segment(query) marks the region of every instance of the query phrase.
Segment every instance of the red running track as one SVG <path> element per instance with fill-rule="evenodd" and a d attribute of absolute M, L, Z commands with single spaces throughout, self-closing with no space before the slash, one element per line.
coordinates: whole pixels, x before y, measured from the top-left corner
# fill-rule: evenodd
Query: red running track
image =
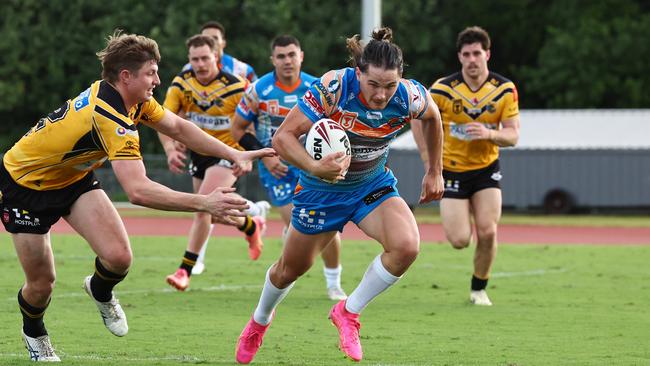
<path fill-rule="evenodd" d="M 499 225 L 499 242 L 518 244 L 523 243 L 546 244 L 586 244 L 607 245 L 618 244 L 641 245 L 650 245 L 650 228 L 640 227 L 592 227 L 521 225 Z M 128 234 L 134 235 L 184 236 L 188 234 L 191 224 L 191 218 L 147 217 L 123 217 Z M 422 241 L 429 242 L 445 242 L 444 234 L 440 224 L 420 224 L 419 228 Z M 355 224 L 349 224 L 344 228 L 343 239 L 369 239 Z M 222 225 L 218 225 L 213 232 L 214 236 L 239 236 L 242 234 L 235 228 Z M 283 224 L 279 221 L 269 221 L 266 236 L 275 237 L 281 237 Z M 74 233 L 72 229 L 64 220 L 60 220 L 53 228 L 53 233 Z"/>

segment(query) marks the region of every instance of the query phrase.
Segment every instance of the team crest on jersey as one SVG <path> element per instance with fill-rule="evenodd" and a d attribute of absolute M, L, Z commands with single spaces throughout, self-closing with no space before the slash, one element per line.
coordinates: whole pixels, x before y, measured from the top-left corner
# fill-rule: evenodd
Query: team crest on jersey
<path fill-rule="evenodd" d="M 116 129 L 116 133 L 118 136 L 122 136 L 126 135 L 127 132 L 125 128 L 123 127 L 119 127 Z"/>
<path fill-rule="evenodd" d="M 490 113 L 495 113 L 496 111 L 496 107 L 494 103 L 492 102 L 486 106 L 487 111 Z"/>
<path fill-rule="evenodd" d="M 342 127 L 347 130 L 349 130 L 353 128 L 355 122 L 358 115 L 356 112 L 351 112 L 345 111 L 341 117 L 340 122 L 341 127 Z"/>
<path fill-rule="evenodd" d="M 192 103 L 193 98 L 192 91 L 190 90 L 184 90 L 183 93 L 183 98 L 185 103 L 188 104 Z"/>
<path fill-rule="evenodd" d="M 458 114 L 462 113 L 463 108 L 461 99 L 454 99 L 452 103 L 452 109 L 453 113 Z"/>

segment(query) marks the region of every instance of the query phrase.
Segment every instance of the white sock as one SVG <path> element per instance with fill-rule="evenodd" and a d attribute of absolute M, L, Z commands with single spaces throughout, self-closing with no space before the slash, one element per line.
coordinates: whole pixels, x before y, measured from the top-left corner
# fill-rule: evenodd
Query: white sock
<path fill-rule="evenodd" d="M 261 210 L 259 206 L 256 203 L 246 199 L 246 202 L 248 206 L 248 208 L 249 209 L 245 210 L 245 213 L 251 216 L 260 216 L 261 214 Z"/>
<path fill-rule="evenodd" d="M 386 270 L 381 261 L 381 255 L 378 255 L 370 264 L 361 281 L 355 290 L 350 295 L 346 301 L 346 308 L 349 312 L 359 314 L 374 298 L 394 284 L 401 278 L 393 275 Z"/>
<path fill-rule="evenodd" d="M 270 280 L 270 267 L 266 274 L 265 283 L 258 304 L 253 315 L 254 321 L 261 325 L 268 325 L 271 321 L 273 312 L 277 306 L 287 295 L 293 286 L 295 282 L 292 283 L 284 289 L 279 289 L 272 284 Z"/>
<path fill-rule="evenodd" d="M 337 288 L 341 288 L 341 277 L 342 267 L 340 264 L 338 267 L 332 268 L 324 267 L 323 270 L 326 281 L 326 285 L 328 289 L 333 287 Z"/>
<path fill-rule="evenodd" d="M 205 256 L 210 236 L 214 227 L 214 224 L 212 224 L 211 223 L 208 237 L 203 244 L 203 245 L 199 253 L 199 255 L 197 259 L 197 263 L 204 263 Z"/>

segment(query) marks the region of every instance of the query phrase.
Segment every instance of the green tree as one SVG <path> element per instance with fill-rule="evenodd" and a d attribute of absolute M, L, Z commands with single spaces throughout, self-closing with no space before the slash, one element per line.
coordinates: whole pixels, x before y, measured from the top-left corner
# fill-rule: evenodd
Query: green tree
<path fill-rule="evenodd" d="M 582 2 L 565 4 L 560 2 L 549 10 L 558 15 L 556 24 L 548 26 L 546 30 L 546 40 L 539 53 L 537 64 L 522 67 L 523 76 L 529 81 L 525 93 L 538 98 L 539 107 L 550 108 L 648 108 L 650 104 L 650 95 L 644 91 L 650 83 L 650 77 L 646 70 L 646 60 L 650 58 L 650 47 L 645 39 L 650 29 L 650 17 L 636 1 L 607 1 L 598 3 Z M 578 13 L 581 17 L 571 17 Z"/>

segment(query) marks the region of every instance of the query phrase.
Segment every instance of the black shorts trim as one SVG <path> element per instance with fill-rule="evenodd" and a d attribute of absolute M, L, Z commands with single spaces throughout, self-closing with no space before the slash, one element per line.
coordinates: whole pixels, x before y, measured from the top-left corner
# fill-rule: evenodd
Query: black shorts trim
<path fill-rule="evenodd" d="M 216 165 L 228 168 L 232 168 L 232 163 L 225 159 L 209 156 L 202 155 L 190 150 L 190 159 L 189 172 L 192 177 L 203 180 L 204 179 L 206 170 L 211 167 Z"/>
<path fill-rule="evenodd" d="M 500 181 L 502 177 L 500 170 L 499 160 L 498 159 L 485 168 L 462 172 L 454 172 L 443 170 L 443 176 L 445 184 L 445 190 L 442 198 L 468 199 L 477 192 L 487 188 L 495 188 L 500 189 Z"/>
<path fill-rule="evenodd" d="M 48 232 L 53 224 L 57 222 L 61 217 L 70 214 L 70 208 L 82 194 L 95 189 L 101 189 L 101 185 L 92 171 L 79 181 L 61 189 L 38 191 L 23 187 L 14 181 L 2 163 L 0 167 L 0 208 L 2 212 L 1 220 L 6 230 L 13 234 L 21 233 L 44 234 Z"/>

